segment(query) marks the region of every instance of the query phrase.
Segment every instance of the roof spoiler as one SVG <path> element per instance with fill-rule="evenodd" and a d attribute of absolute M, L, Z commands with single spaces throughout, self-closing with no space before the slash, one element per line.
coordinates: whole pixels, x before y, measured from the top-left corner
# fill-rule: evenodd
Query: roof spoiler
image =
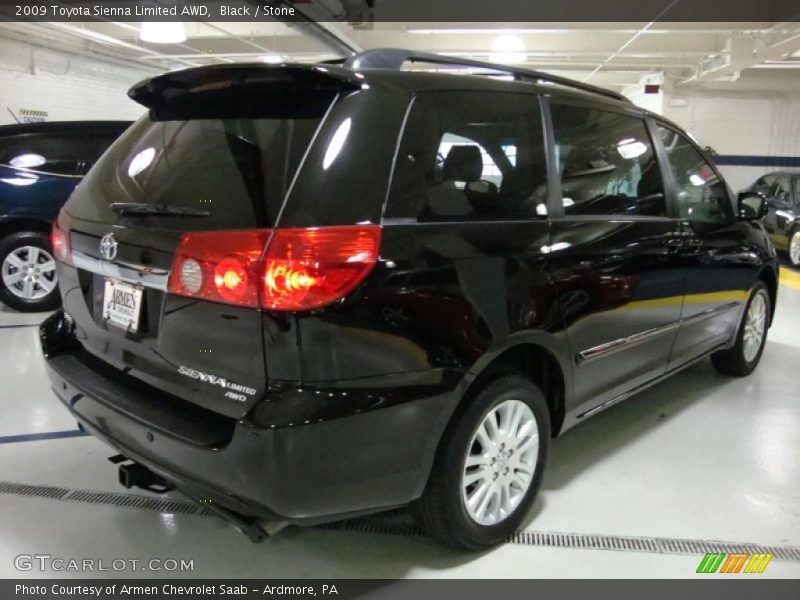
<path fill-rule="evenodd" d="M 179 120 L 193 118 L 296 118 L 320 116 L 320 105 L 323 113 L 330 102 L 321 103 L 319 99 L 330 98 L 339 93 L 358 89 L 360 84 L 353 74 L 341 69 L 329 69 L 321 66 L 299 65 L 228 64 L 185 69 L 168 73 L 144 80 L 130 88 L 127 96 L 149 109 L 153 120 Z"/>

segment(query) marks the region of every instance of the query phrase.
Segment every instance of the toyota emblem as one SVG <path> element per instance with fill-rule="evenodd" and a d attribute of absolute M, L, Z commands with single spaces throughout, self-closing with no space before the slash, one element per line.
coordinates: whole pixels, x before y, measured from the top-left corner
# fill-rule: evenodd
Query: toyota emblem
<path fill-rule="evenodd" d="M 103 236 L 100 243 L 100 253 L 105 260 L 112 260 L 116 257 L 118 249 L 118 244 L 112 232 Z"/>

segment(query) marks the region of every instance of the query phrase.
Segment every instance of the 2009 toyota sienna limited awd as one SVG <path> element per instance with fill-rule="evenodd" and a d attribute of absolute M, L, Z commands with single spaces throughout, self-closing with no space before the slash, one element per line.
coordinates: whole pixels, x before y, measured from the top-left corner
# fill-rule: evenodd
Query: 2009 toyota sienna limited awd
<path fill-rule="evenodd" d="M 154 77 L 131 88 L 130 96 L 150 110 L 93 167 L 61 212 L 52 232 L 64 307 L 41 326 L 41 340 L 53 389 L 84 429 L 116 448 L 124 485 L 173 486 L 231 520 L 256 539 L 274 523 L 312 524 L 409 505 L 418 522 L 435 537 L 454 546 L 476 549 L 498 543 L 520 526 L 540 486 L 551 437 L 706 356 L 725 374 L 747 376 L 759 362 L 776 302 L 778 268 L 774 250 L 758 220 L 764 213 L 764 200 L 752 192 L 735 200 L 711 161 L 679 127 L 611 92 L 516 68 L 506 78 L 401 70 L 406 62 L 449 63 L 451 58 L 375 49 L 336 65 L 223 65 L 185 70 Z M 483 64 L 487 75 L 510 69 Z"/>

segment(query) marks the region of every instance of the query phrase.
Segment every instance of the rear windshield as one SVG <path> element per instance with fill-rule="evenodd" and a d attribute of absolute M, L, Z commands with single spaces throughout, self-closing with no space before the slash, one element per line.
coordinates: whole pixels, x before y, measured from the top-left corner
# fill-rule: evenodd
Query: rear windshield
<path fill-rule="evenodd" d="M 131 203 L 168 206 L 180 209 L 189 209 L 196 214 L 189 225 L 186 218 L 169 215 L 148 216 L 146 222 L 160 228 L 193 229 L 228 229 L 250 227 L 271 227 L 275 221 L 296 171 L 333 97 L 325 94 L 310 116 L 307 110 L 296 118 L 282 114 L 280 118 L 206 119 L 155 121 L 149 116 L 143 117 L 116 142 L 90 172 L 80 189 L 66 209 L 75 217 L 104 222 L 123 221 L 125 216 L 119 216 L 108 208 L 110 203 Z"/>

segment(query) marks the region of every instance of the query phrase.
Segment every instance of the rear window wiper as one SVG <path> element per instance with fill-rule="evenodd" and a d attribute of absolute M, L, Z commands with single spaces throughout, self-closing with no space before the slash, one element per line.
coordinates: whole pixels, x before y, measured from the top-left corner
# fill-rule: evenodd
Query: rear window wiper
<path fill-rule="evenodd" d="M 110 210 L 119 215 L 132 216 L 165 216 L 188 217 L 210 217 L 211 213 L 207 210 L 163 204 L 131 203 L 121 203 L 117 202 L 109 205 Z"/>

